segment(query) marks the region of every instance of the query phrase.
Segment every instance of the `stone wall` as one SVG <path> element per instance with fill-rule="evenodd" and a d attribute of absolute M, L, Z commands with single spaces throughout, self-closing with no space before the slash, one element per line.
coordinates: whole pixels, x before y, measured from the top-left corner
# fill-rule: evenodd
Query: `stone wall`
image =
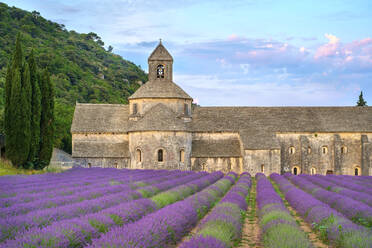
<path fill-rule="evenodd" d="M 191 169 L 194 171 L 205 171 L 209 172 L 220 171 L 227 173 L 231 171 L 233 171 L 239 174 L 243 172 L 243 165 L 242 158 L 238 157 L 229 157 L 219 158 L 215 157 L 211 158 L 205 157 L 207 158 L 191 158 Z"/>
<path fill-rule="evenodd" d="M 300 168 L 301 173 L 311 174 L 311 169 L 313 168 L 317 174 L 325 174 L 329 171 L 335 174 L 339 174 L 354 175 L 354 169 L 357 167 L 361 168 L 362 161 L 361 140 L 361 133 L 281 133 L 277 135 L 281 148 L 281 172 L 291 172 L 296 165 Z M 294 149 L 294 153 L 289 152 L 292 146 Z"/>
<path fill-rule="evenodd" d="M 129 150 L 131 159 L 131 168 L 146 169 L 167 169 L 172 170 L 176 169 L 185 170 L 190 170 L 190 160 L 192 136 L 191 133 L 185 132 L 161 131 L 147 131 L 145 132 L 133 132 L 129 133 Z M 158 150 L 163 148 L 163 162 L 158 162 Z M 141 162 L 136 158 L 137 150 L 141 150 Z M 184 150 L 184 162 L 180 162 L 180 151 Z"/>
<path fill-rule="evenodd" d="M 129 168 L 130 163 L 130 159 L 128 158 L 75 158 L 75 164 L 86 168 L 94 167 L 111 168 L 119 168 L 117 169 Z"/>
<path fill-rule="evenodd" d="M 272 173 L 280 173 L 280 149 L 272 149 L 270 150 L 244 150 L 244 160 L 243 171 L 249 172 L 251 175 L 255 175 L 257 173 L 263 173 L 268 176 Z"/>
<path fill-rule="evenodd" d="M 192 101 L 188 99 L 159 99 L 146 98 L 142 99 L 130 99 L 129 103 L 130 105 L 130 113 L 133 114 L 133 104 L 136 103 L 137 105 L 137 110 L 138 114 L 144 115 L 147 111 L 156 105 L 160 103 L 164 104 L 165 105 L 171 109 L 178 115 L 183 115 L 184 113 L 184 103 L 188 104 L 189 110 L 189 114 L 191 117 L 191 105 Z"/>

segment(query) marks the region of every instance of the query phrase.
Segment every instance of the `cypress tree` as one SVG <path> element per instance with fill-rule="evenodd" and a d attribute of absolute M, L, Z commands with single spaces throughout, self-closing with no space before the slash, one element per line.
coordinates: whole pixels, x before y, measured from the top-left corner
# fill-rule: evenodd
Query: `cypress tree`
<path fill-rule="evenodd" d="M 21 74 L 19 70 L 15 70 L 12 76 L 12 86 L 11 93 L 9 114 L 11 128 L 8 130 L 6 138 L 6 153 L 7 157 L 11 160 L 14 165 L 18 167 L 26 162 L 28 154 L 28 151 L 25 151 L 25 148 L 23 144 L 24 132 L 23 133 L 24 124 L 23 122 L 24 118 L 24 114 L 20 105 L 25 101 L 22 101 L 22 91 Z"/>
<path fill-rule="evenodd" d="M 42 108 L 41 112 L 40 129 L 40 138 L 39 167 L 38 169 L 42 169 L 49 164 L 52 154 L 53 149 L 54 127 L 54 92 L 52 83 L 51 83 L 49 74 L 47 70 L 45 69 L 41 77 L 41 102 Z"/>
<path fill-rule="evenodd" d="M 12 126 L 13 114 L 11 110 L 12 106 L 11 105 L 11 100 L 12 84 L 15 74 L 16 71 L 21 71 L 23 62 L 23 57 L 22 50 L 20 42 L 20 34 L 18 34 L 16 39 L 15 50 L 14 49 L 13 57 L 8 66 L 6 77 L 5 88 L 5 94 L 4 125 L 5 135 L 9 137 L 11 130 Z"/>
<path fill-rule="evenodd" d="M 39 150 L 40 150 L 40 129 L 41 107 L 41 95 L 39 83 L 39 77 L 36 63 L 33 52 L 32 50 L 28 60 L 30 72 L 30 80 L 32 93 L 31 104 L 31 118 L 30 129 L 31 133 L 30 144 L 30 149 L 28 159 L 28 161 L 32 162 L 36 162 Z"/>
<path fill-rule="evenodd" d="M 363 93 L 362 90 L 359 96 L 358 103 L 357 101 L 357 106 L 367 106 L 367 102 L 366 102 L 363 97 Z"/>
<path fill-rule="evenodd" d="M 16 44 L 12 62 L 6 78 L 6 86 L 5 101 L 6 99 L 4 120 L 6 139 L 6 155 L 12 162 L 16 166 L 24 165 L 26 163 L 29 153 L 30 131 L 30 99 L 31 95 L 30 86 L 30 82 L 28 65 L 23 65 L 23 59 L 22 50 L 20 42 L 20 35 L 17 35 Z"/>
<path fill-rule="evenodd" d="M 30 73 L 29 66 L 26 62 L 23 68 L 22 78 L 21 83 L 22 81 L 21 94 L 21 100 L 18 105 L 18 108 L 21 108 L 20 112 L 21 114 L 20 118 L 21 120 L 21 124 L 18 130 L 21 144 L 22 144 L 23 148 L 20 152 L 20 156 L 23 162 L 22 165 L 26 168 L 30 168 L 30 162 L 28 161 L 30 148 L 31 134 L 31 106 L 32 90 L 30 80 Z"/>

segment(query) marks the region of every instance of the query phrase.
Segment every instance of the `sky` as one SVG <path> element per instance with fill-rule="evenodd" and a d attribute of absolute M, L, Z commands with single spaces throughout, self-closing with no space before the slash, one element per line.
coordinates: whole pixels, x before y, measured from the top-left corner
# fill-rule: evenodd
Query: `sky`
<path fill-rule="evenodd" d="M 158 43 L 160 38 L 174 59 L 174 81 L 179 85 L 201 106 L 351 106 L 355 105 L 361 90 L 368 104 L 372 106 L 372 14 L 372 1 L 350 0 L 283 0 L 279 1 L 263 0 L 174 0 L 168 1 L 132 0 L 4 0 L 9 5 L 31 11 L 36 10 L 45 18 L 65 25 L 67 29 L 83 33 L 96 32 L 106 44 L 114 47 L 113 52 L 135 63 L 147 71 L 147 58 Z"/>

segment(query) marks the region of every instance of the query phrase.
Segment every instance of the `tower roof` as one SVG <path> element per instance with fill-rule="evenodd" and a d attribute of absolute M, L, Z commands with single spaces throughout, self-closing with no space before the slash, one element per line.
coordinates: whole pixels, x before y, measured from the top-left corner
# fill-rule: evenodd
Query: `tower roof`
<path fill-rule="evenodd" d="M 174 83 L 170 81 L 153 80 L 146 83 L 139 88 L 134 94 L 129 97 L 129 99 L 150 98 L 175 98 L 188 99 L 192 99 L 183 89 Z"/>
<path fill-rule="evenodd" d="M 158 45 L 151 54 L 148 59 L 148 61 L 156 60 L 167 61 L 173 61 L 173 59 L 169 52 L 167 50 L 163 45 L 161 41 L 161 39 Z"/>
<path fill-rule="evenodd" d="M 169 108 L 165 104 L 159 103 L 151 108 L 141 119 L 135 122 L 131 122 L 128 131 L 184 131 L 188 131 L 187 125 L 182 119 L 178 118 L 174 112 Z"/>

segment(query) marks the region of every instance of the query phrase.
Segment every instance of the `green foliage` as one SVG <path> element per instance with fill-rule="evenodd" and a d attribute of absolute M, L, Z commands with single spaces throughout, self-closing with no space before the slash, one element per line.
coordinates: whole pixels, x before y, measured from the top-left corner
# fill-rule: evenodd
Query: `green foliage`
<path fill-rule="evenodd" d="M 30 146 L 28 161 L 37 161 L 38 153 L 40 149 L 40 128 L 41 106 L 41 95 L 39 83 L 39 79 L 36 62 L 34 56 L 33 51 L 31 51 L 28 61 L 30 72 L 30 80 L 32 93 L 31 104 L 31 118 L 30 129 L 31 133 Z"/>
<path fill-rule="evenodd" d="M 367 106 L 367 102 L 366 102 L 363 97 L 363 93 L 362 90 L 359 96 L 358 103 L 357 101 L 357 106 Z"/>
<path fill-rule="evenodd" d="M 95 33 L 80 34 L 72 30 L 68 31 L 60 24 L 44 19 L 37 11 L 29 12 L 0 3 L 0 121 L 5 117 L 3 95 L 11 90 L 6 87 L 7 77 L 6 69 L 12 53 L 17 33 L 21 33 L 23 46 L 27 55 L 33 50 L 35 59 L 39 68 L 47 67 L 52 81 L 55 86 L 55 125 L 54 146 L 71 153 L 71 138 L 70 129 L 75 102 L 102 103 L 128 103 L 127 99 L 139 86 L 136 81 L 147 81 L 147 75 L 139 67 L 117 55 L 105 50 L 101 38 Z M 18 59 L 23 58 L 19 55 Z"/>
<path fill-rule="evenodd" d="M 29 67 L 27 63 L 23 65 L 23 58 L 20 38 L 20 34 L 17 37 L 15 50 L 13 56 L 12 64 L 8 70 L 7 80 L 6 84 L 7 90 L 6 100 L 7 100 L 5 120 L 6 146 L 6 155 L 12 162 L 17 167 L 25 165 L 28 159 L 31 135 L 30 128 L 30 119 L 31 115 L 30 110 L 31 89 Z"/>
<path fill-rule="evenodd" d="M 52 155 L 53 149 L 54 127 L 54 88 L 51 82 L 48 70 L 44 70 L 41 77 L 41 104 L 42 108 L 41 108 L 40 131 L 40 141 L 39 162 L 36 168 L 41 169 L 48 165 L 50 161 Z"/>

